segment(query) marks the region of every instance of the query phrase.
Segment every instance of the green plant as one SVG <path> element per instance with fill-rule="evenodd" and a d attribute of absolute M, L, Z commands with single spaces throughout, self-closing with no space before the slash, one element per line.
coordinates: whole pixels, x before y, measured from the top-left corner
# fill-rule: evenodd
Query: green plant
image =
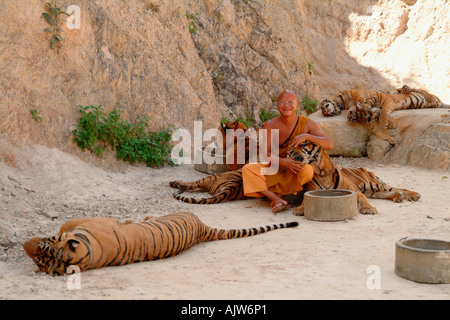
<path fill-rule="evenodd" d="M 309 62 L 307 63 L 309 75 L 311 76 L 312 74 L 312 68 L 313 62 Z"/>
<path fill-rule="evenodd" d="M 60 47 L 61 43 L 63 39 L 61 35 L 62 30 L 59 26 L 59 16 L 63 14 L 69 16 L 69 14 L 61 10 L 61 8 L 57 7 L 56 3 L 53 0 L 53 4 L 46 2 L 48 13 L 46 12 L 42 13 L 42 15 L 48 23 L 52 26 L 44 29 L 45 32 L 49 32 L 51 35 L 50 40 L 52 49 Z"/>
<path fill-rule="evenodd" d="M 197 28 L 196 21 L 199 21 L 199 15 L 200 14 L 196 13 L 191 14 L 186 12 L 186 16 L 189 21 L 188 27 L 191 34 L 197 34 Z"/>
<path fill-rule="evenodd" d="M 151 1 L 148 5 L 148 8 L 154 12 L 159 12 L 159 9 L 160 5 L 158 5 L 152 2 Z"/>
<path fill-rule="evenodd" d="M 304 95 L 302 101 L 302 105 L 304 109 L 307 113 L 308 115 L 317 111 L 317 104 L 320 102 L 316 99 L 311 99 L 308 95 Z"/>
<path fill-rule="evenodd" d="M 223 124 L 231 122 L 228 117 L 224 117 L 226 116 L 222 117 L 221 122 L 221 124 Z"/>
<path fill-rule="evenodd" d="M 224 78 L 222 70 L 216 69 L 212 72 L 212 76 L 214 80 L 218 85 L 222 85 L 224 81 Z"/>
<path fill-rule="evenodd" d="M 279 112 L 278 111 L 262 108 L 261 108 L 259 112 L 259 116 L 260 120 L 264 123 L 276 117 L 280 116 Z"/>
<path fill-rule="evenodd" d="M 31 111 L 30 109 L 31 116 L 33 120 L 37 121 L 42 122 L 42 119 L 39 115 L 38 117 L 37 109 L 32 109 Z"/>
<path fill-rule="evenodd" d="M 144 162 L 151 167 L 161 167 L 165 164 L 174 165 L 170 157 L 172 148 L 171 141 L 172 134 L 175 130 L 172 125 L 157 132 L 148 132 L 148 117 L 141 118 L 137 124 L 132 124 L 124 120 L 120 119 L 122 113 L 116 106 L 106 117 L 101 105 L 99 106 L 79 106 L 82 117 L 80 118 L 79 123 L 74 125 L 78 128 L 72 131 L 74 137 L 73 141 L 83 150 L 87 148 L 102 158 L 105 145 L 110 145 L 117 153 L 117 158 L 132 163 Z"/>

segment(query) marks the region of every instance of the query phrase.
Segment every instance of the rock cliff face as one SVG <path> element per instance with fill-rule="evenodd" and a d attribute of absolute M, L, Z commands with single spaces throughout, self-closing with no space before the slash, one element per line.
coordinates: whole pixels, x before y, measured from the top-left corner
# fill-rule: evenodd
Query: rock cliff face
<path fill-rule="evenodd" d="M 273 100 L 283 89 L 291 89 L 301 98 L 304 94 L 317 99 L 322 99 L 345 89 L 356 87 L 389 89 L 405 83 L 422 87 L 450 101 L 448 53 L 443 49 L 449 47 L 449 3 L 445 1 L 406 1 L 342 0 L 334 1 L 312 0 L 271 1 L 203 0 L 97 0 L 61 0 L 56 3 L 64 9 L 73 4 L 80 8 L 79 29 L 70 29 L 64 20 L 61 24 L 63 39 L 61 49 L 52 50 L 44 30 L 48 25 L 41 15 L 46 10 L 45 1 L 37 0 L 0 1 L 0 139 L 17 146 L 28 143 L 38 143 L 73 153 L 82 154 L 71 142 L 71 133 L 78 118 L 78 105 L 103 105 L 108 112 L 117 103 L 126 119 L 133 121 L 143 116 L 150 117 L 150 127 L 155 130 L 170 124 L 192 130 L 194 120 L 203 120 L 203 129 L 217 127 L 222 117 L 252 115 L 257 118 L 258 110 L 273 107 Z M 35 108 L 43 122 L 33 120 L 29 113 Z"/>

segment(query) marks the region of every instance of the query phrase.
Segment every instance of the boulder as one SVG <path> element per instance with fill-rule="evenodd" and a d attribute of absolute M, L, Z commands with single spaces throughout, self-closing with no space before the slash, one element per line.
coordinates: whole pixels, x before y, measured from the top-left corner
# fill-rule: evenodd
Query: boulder
<path fill-rule="evenodd" d="M 440 122 L 435 122 L 431 124 L 424 130 L 409 130 L 403 137 L 401 143 L 392 148 L 384 157 L 384 161 L 388 163 L 393 163 L 405 165 L 410 165 L 430 169 L 441 169 L 446 170 L 450 169 L 450 117 L 445 115 Z"/>
<path fill-rule="evenodd" d="M 367 127 L 359 125 L 352 125 L 347 122 L 345 110 L 341 115 L 330 117 L 325 117 L 318 111 L 309 117 L 316 121 L 324 132 L 331 138 L 334 146 L 328 153 L 333 156 L 358 157 L 367 156 L 371 159 L 379 162 L 409 165 L 431 169 L 450 169 L 450 109 L 438 108 L 436 109 L 402 110 L 392 112 L 389 118 L 389 129 L 379 130 L 374 125 Z"/>
<path fill-rule="evenodd" d="M 320 111 L 310 114 L 310 118 L 317 122 L 325 134 L 331 138 L 334 148 L 328 152 L 331 156 L 355 157 L 366 156 L 367 154 L 367 144 L 370 138 L 369 131 L 367 128 L 359 125 L 350 125 L 347 120 L 347 111 L 343 111 L 340 115 L 332 117 L 324 117 Z"/>

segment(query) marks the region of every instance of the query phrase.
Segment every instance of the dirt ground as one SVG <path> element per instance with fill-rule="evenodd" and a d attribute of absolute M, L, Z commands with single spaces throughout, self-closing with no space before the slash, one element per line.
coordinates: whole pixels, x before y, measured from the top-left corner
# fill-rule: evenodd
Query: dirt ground
<path fill-rule="evenodd" d="M 123 164 L 115 168 L 105 169 L 58 150 L 35 145 L 16 151 L 9 161 L 0 162 L 0 299 L 449 299 L 450 285 L 421 284 L 398 277 L 394 274 L 395 242 L 404 237 L 450 240 L 450 172 L 371 163 L 368 159 L 334 159 L 338 165 L 352 167 L 365 166 L 390 185 L 414 190 L 422 194 L 421 201 L 397 203 L 384 200 L 369 200 L 379 211 L 378 215 L 360 215 L 354 220 L 339 222 L 316 222 L 292 215 L 292 209 L 273 216 L 266 201 L 258 199 L 237 201 L 213 205 L 193 205 L 179 202 L 171 197 L 173 190 L 167 185 L 170 180 L 181 179 L 189 181 L 206 176 L 189 165 L 157 169 Z M 35 273 L 36 267 L 22 249 L 22 243 L 34 235 L 55 235 L 65 220 L 82 217 L 109 216 L 123 221 L 130 219 L 138 221 L 149 215 L 159 216 L 176 211 L 190 211 L 196 213 L 207 225 L 223 228 L 244 228 L 298 220 L 299 227 L 279 230 L 249 238 L 202 243 L 173 258 L 118 267 L 109 267 L 80 273 L 80 289 L 69 289 L 67 282 L 69 276 L 52 277 L 46 274 Z M 207 195 L 199 192 L 196 196 Z"/>

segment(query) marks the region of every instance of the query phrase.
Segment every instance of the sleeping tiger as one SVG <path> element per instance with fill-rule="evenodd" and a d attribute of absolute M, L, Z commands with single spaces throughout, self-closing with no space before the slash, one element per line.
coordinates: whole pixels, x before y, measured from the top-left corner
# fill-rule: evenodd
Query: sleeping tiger
<path fill-rule="evenodd" d="M 193 182 L 175 181 L 169 182 L 169 186 L 181 190 L 177 193 L 173 194 L 173 197 L 178 200 L 194 204 L 212 204 L 224 202 L 230 200 L 241 200 L 245 198 L 243 189 L 242 172 L 242 168 L 237 170 L 222 173 L 215 175 L 211 175 Z M 181 196 L 181 193 L 188 190 L 195 190 L 197 189 L 208 191 L 213 197 L 199 199 Z"/>
<path fill-rule="evenodd" d="M 259 154 L 258 144 L 261 139 L 260 135 L 261 131 L 258 129 L 248 129 L 241 121 L 232 121 L 234 122 L 222 123 L 221 124 L 218 129 L 222 135 L 222 150 L 225 150 L 226 157 L 225 161 L 230 170 L 238 170 L 248 163 L 257 161 Z M 242 149 L 244 145 L 244 151 L 243 156 L 239 154 Z M 234 130 L 229 132 L 234 134 L 227 134 L 228 130 Z"/>
<path fill-rule="evenodd" d="M 345 189 L 355 191 L 357 194 L 359 212 L 363 214 L 377 214 L 376 208 L 370 205 L 367 197 L 375 199 L 388 199 L 397 202 L 402 202 L 403 200 L 416 201 L 420 199 L 420 194 L 410 190 L 391 187 L 382 181 L 371 172 L 363 168 L 354 169 L 348 168 L 339 169 L 331 160 L 328 154 L 319 146 L 307 141 L 291 151 L 289 156 L 295 160 L 313 165 L 314 171 L 314 175 L 313 180 L 304 186 L 305 191 L 325 189 Z M 304 215 L 304 210 L 303 203 L 293 209 L 294 215 Z"/>
<path fill-rule="evenodd" d="M 343 110 L 347 110 L 355 106 L 358 102 L 362 103 L 368 97 L 378 93 L 394 94 L 402 92 L 402 88 L 389 91 L 377 90 L 355 89 L 344 90 L 339 94 L 330 99 L 325 99 L 318 105 L 318 109 L 321 110 L 324 116 L 332 116 L 339 115 Z"/>
<path fill-rule="evenodd" d="M 56 237 L 40 238 L 35 237 L 25 242 L 23 246 L 26 252 L 33 260 L 40 270 L 54 276 L 65 274 L 69 265 L 77 265 L 81 271 L 109 266 L 114 266 L 165 258 L 174 256 L 198 243 L 207 241 L 232 239 L 252 236 L 280 228 L 288 228 L 297 226 L 298 222 L 291 222 L 256 228 L 227 230 L 212 228 L 206 225 L 193 213 L 183 212 L 159 217 L 151 217 L 140 223 L 130 223 L 120 224 L 116 219 L 103 217 L 72 220 L 64 223 Z"/>
<path fill-rule="evenodd" d="M 378 122 L 378 126 L 382 128 L 386 128 L 388 124 L 388 117 L 390 113 L 396 110 L 409 109 L 434 108 L 449 108 L 450 106 L 442 103 L 442 101 L 436 96 L 422 89 L 413 89 L 406 85 L 404 85 L 399 93 L 395 94 L 387 94 L 382 92 L 378 92 L 366 97 L 363 101 L 357 102 L 355 106 L 351 107 L 347 115 L 349 121 L 353 123 L 361 123 L 366 125 L 371 122 Z"/>

